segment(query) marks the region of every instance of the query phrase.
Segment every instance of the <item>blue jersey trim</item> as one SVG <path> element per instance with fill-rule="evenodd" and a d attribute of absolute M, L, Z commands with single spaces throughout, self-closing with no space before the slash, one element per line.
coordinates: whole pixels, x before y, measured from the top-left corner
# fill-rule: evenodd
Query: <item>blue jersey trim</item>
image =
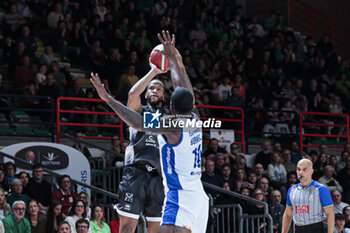
<path fill-rule="evenodd" d="M 178 191 L 176 190 L 172 190 L 167 193 L 167 196 L 164 211 L 163 215 L 162 224 L 176 225 L 176 220 L 179 208 L 179 200 Z"/>
<path fill-rule="evenodd" d="M 318 187 L 319 194 L 322 207 L 325 207 L 333 205 L 333 201 L 331 195 L 331 194 L 327 187 L 322 184 L 315 182 L 315 186 Z"/>
<path fill-rule="evenodd" d="M 168 144 L 165 144 L 162 148 L 161 152 L 161 156 L 163 167 L 163 171 L 165 175 L 166 181 L 166 183 L 169 189 L 173 190 L 175 189 L 176 190 L 183 189 L 180 183 L 178 175 L 175 170 L 175 152 L 172 145 Z"/>

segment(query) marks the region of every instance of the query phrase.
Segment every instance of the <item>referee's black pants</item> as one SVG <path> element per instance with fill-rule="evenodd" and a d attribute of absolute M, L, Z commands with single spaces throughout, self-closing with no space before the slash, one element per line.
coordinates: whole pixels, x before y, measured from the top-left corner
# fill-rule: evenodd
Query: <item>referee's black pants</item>
<path fill-rule="evenodd" d="M 317 222 L 319 223 L 309 224 L 311 225 L 297 226 L 296 224 L 295 229 L 295 233 L 324 233 L 325 231 L 324 227 L 323 226 L 323 222 Z"/>

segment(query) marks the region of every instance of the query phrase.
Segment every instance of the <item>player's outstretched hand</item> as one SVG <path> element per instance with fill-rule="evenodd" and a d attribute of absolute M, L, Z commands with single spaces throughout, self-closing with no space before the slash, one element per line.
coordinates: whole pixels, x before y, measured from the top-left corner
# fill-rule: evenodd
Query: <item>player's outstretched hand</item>
<path fill-rule="evenodd" d="M 90 80 L 94 86 L 98 94 L 102 100 L 107 101 L 109 96 L 109 95 L 106 90 L 99 77 L 97 73 L 96 74 L 92 73 L 91 72 L 91 76 Z"/>
<path fill-rule="evenodd" d="M 163 54 L 169 57 L 171 57 L 176 56 L 178 52 L 175 47 L 175 36 L 174 34 L 170 35 L 169 31 L 165 31 L 163 30 L 162 32 L 157 34 L 159 41 L 163 44 L 164 48 Z"/>

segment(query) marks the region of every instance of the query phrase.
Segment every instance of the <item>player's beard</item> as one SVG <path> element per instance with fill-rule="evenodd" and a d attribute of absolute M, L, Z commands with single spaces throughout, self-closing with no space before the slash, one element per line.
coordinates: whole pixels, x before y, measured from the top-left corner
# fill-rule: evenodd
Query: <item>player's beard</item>
<path fill-rule="evenodd" d="M 157 100 L 153 100 L 152 101 L 151 96 L 147 96 L 146 99 L 148 104 L 155 108 L 159 107 L 159 105 L 162 101 L 162 99 L 158 97 L 158 98 Z"/>

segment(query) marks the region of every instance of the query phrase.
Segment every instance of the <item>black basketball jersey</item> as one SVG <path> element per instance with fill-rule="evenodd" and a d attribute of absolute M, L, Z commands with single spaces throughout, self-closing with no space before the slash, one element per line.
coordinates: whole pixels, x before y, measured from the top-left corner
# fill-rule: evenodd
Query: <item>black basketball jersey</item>
<path fill-rule="evenodd" d="M 153 166 L 161 174 L 160 162 L 159 147 L 157 136 L 157 134 L 145 132 L 138 131 L 129 126 L 130 140 L 130 145 L 126 148 L 125 157 L 125 165 L 144 164 L 149 164 Z M 147 111 L 151 112 L 155 112 L 156 110 L 150 106 L 146 105 L 147 106 L 143 106 L 143 110 L 142 114 L 143 116 L 143 112 Z M 159 109 L 162 114 L 170 114 L 170 111 L 166 109 Z"/>

